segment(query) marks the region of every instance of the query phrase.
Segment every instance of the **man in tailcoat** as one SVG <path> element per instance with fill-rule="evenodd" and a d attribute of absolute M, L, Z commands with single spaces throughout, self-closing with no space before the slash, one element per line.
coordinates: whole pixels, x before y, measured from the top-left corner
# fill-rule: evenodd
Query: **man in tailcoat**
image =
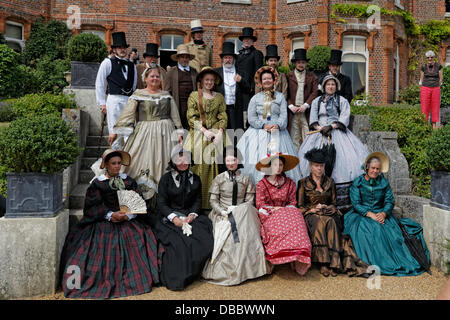
<path fill-rule="evenodd" d="M 155 43 L 146 43 L 146 50 L 143 54 L 144 62 L 136 66 L 137 72 L 137 89 L 144 89 L 146 86 L 143 76 L 145 70 L 150 67 L 156 67 L 159 69 L 161 76 L 161 84 L 163 88 L 166 75 L 166 70 L 162 67 L 157 64 L 159 56 L 158 51 L 158 45 Z"/>
<path fill-rule="evenodd" d="M 213 61 L 213 51 L 212 47 L 204 42 L 203 38 L 204 30 L 201 24 L 201 20 L 192 20 L 191 23 L 191 30 L 190 32 L 192 40 L 186 44 L 189 51 L 195 57 L 188 63 L 191 67 L 195 68 L 198 73 L 203 69 L 201 68 L 208 66 L 212 67 Z"/>

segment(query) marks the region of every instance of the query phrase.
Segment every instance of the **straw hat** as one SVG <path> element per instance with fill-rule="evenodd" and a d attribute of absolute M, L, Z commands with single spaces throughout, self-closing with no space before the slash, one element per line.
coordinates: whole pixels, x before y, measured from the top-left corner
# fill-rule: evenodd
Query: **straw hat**
<path fill-rule="evenodd" d="M 211 67 L 207 66 L 206 66 L 202 68 L 200 72 L 197 76 L 196 78 L 196 82 L 200 82 L 204 75 L 208 74 L 212 74 L 215 75 L 215 83 L 216 85 L 220 85 L 223 81 L 223 80 L 220 74 Z"/>
<path fill-rule="evenodd" d="M 331 74 L 327 74 L 322 80 L 320 85 L 322 89 L 319 90 L 323 91 L 324 90 L 326 82 L 329 80 L 334 80 L 336 84 L 336 91 L 340 91 L 341 89 L 341 84 L 338 78 L 337 78 Z"/>
<path fill-rule="evenodd" d="M 255 83 L 256 86 L 261 87 L 262 87 L 262 82 L 261 84 L 260 76 L 262 72 L 268 70 L 273 74 L 275 79 L 274 82 L 274 87 L 278 80 L 278 73 L 276 70 L 269 66 L 263 66 L 257 70 L 254 77 Z"/>
<path fill-rule="evenodd" d="M 296 167 L 299 163 L 299 159 L 295 156 L 290 155 L 281 153 L 280 151 L 260 160 L 256 165 L 255 168 L 259 171 L 263 172 L 265 174 L 271 174 L 271 161 L 276 158 L 283 158 L 285 161 L 283 169 L 283 173 L 284 172 L 288 171 Z"/>
<path fill-rule="evenodd" d="M 190 54 L 189 50 L 188 49 L 187 45 L 183 44 L 181 44 L 177 46 L 177 53 L 171 55 L 171 59 L 174 61 L 178 61 L 178 56 L 184 54 L 189 55 L 190 58 L 188 59 L 193 60 L 195 57 L 195 55 Z"/>
<path fill-rule="evenodd" d="M 120 150 L 109 149 L 105 150 L 102 156 L 102 161 L 100 167 L 100 169 L 104 169 L 106 163 L 105 162 L 106 157 L 110 154 L 115 153 L 120 153 L 122 157 L 122 165 L 129 166 L 131 161 L 131 157 L 129 153 L 121 150 Z"/>
<path fill-rule="evenodd" d="M 388 156 L 381 152 L 373 152 L 367 156 L 364 162 L 364 171 L 366 171 L 367 163 L 373 158 L 377 158 L 380 160 L 381 164 L 381 166 L 380 171 L 383 173 L 387 173 L 389 170 L 390 162 Z"/>
<path fill-rule="evenodd" d="M 190 23 L 191 28 L 190 32 L 191 34 L 197 32 L 204 32 L 204 30 L 201 23 L 201 20 L 197 20 L 192 20 Z"/>

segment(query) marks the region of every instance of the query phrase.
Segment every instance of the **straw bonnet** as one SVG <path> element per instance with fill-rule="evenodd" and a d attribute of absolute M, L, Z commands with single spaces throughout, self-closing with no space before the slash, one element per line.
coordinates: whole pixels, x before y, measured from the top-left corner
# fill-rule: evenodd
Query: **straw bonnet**
<path fill-rule="evenodd" d="M 367 171 L 366 168 L 369 161 L 373 158 L 377 158 L 379 159 L 381 163 L 381 167 L 380 170 L 382 173 L 386 173 L 389 171 L 390 163 L 389 159 L 386 154 L 385 154 L 381 152 L 373 152 L 367 156 L 364 162 L 364 171 Z"/>
<path fill-rule="evenodd" d="M 262 82 L 261 84 L 260 76 L 262 72 L 267 70 L 274 74 L 274 79 L 275 77 L 274 83 L 274 87 L 278 80 L 278 73 L 276 70 L 269 66 L 263 66 L 257 70 L 254 77 L 255 83 L 256 86 L 261 87 L 262 87 Z"/>
<path fill-rule="evenodd" d="M 107 156 L 113 153 L 119 153 L 122 157 L 122 165 L 127 166 L 129 166 L 131 161 L 131 157 L 129 153 L 121 150 L 120 150 L 109 149 L 105 150 L 102 156 L 102 161 L 100 167 L 100 169 L 104 169 L 105 167 L 105 160 Z"/>
<path fill-rule="evenodd" d="M 196 78 L 196 82 L 200 82 L 204 75 L 208 74 L 212 74 L 215 75 L 215 83 L 216 85 L 220 85 L 223 81 L 223 80 L 220 74 L 212 68 L 208 66 L 206 66 L 202 68 L 200 73 L 198 74 Z"/>
<path fill-rule="evenodd" d="M 184 54 L 189 55 L 189 59 L 191 60 L 195 58 L 195 55 L 192 55 L 189 51 L 187 45 L 183 44 L 181 44 L 177 46 L 177 53 L 171 55 L 171 59 L 174 61 L 178 61 L 178 56 Z"/>
<path fill-rule="evenodd" d="M 283 169 L 283 173 L 284 172 L 288 171 L 296 167 L 299 163 L 299 159 L 295 156 L 290 155 L 281 153 L 282 152 L 272 153 L 269 157 L 264 158 L 257 163 L 255 167 L 257 170 L 262 172 L 267 175 L 268 174 L 272 174 L 271 171 L 271 161 L 276 158 L 283 158 L 285 161 Z"/>

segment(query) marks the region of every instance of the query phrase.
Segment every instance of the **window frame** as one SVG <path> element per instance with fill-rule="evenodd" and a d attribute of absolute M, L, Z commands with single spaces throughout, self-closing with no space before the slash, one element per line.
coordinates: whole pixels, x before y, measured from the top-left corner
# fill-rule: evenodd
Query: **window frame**
<path fill-rule="evenodd" d="M 21 48 L 21 50 L 22 52 L 25 46 L 24 33 L 24 31 L 25 27 L 23 23 L 15 22 L 16 21 L 7 20 L 5 23 L 5 33 L 4 37 L 7 43 L 10 42 L 11 42 L 18 44 Z M 6 35 L 6 29 L 8 25 L 16 26 L 21 27 L 21 39 L 14 38 L 8 37 Z"/>
<path fill-rule="evenodd" d="M 352 38 L 353 40 L 352 51 L 344 51 L 344 46 L 343 44 L 342 47 L 342 60 L 344 60 L 345 55 L 352 54 L 356 55 L 360 55 L 365 58 L 366 63 L 365 78 L 365 84 L 366 82 L 365 91 L 366 96 L 369 92 L 369 51 L 367 47 L 367 43 L 368 39 L 366 36 L 350 34 L 346 34 L 348 35 L 343 35 L 342 41 L 342 45 L 344 42 L 345 38 Z M 356 51 L 356 39 L 364 39 L 365 41 L 365 52 Z"/>
<path fill-rule="evenodd" d="M 177 47 L 174 47 L 174 40 L 175 36 L 177 36 L 183 38 L 182 44 L 183 42 L 184 44 L 184 36 L 180 34 L 174 33 L 165 33 L 160 35 L 160 43 L 159 50 L 162 51 L 176 51 L 177 49 Z M 162 42 L 163 44 L 162 38 L 166 36 L 170 36 L 171 38 L 171 48 L 163 48 L 162 46 Z"/>
<path fill-rule="evenodd" d="M 293 45 L 295 40 L 299 39 L 303 39 L 303 48 L 305 48 L 305 36 L 298 36 L 296 37 L 292 37 L 290 40 L 290 46 L 289 57 L 289 61 L 291 60 L 294 53 L 294 45 Z M 298 49 L 297 47 L 296 49 Z"/>

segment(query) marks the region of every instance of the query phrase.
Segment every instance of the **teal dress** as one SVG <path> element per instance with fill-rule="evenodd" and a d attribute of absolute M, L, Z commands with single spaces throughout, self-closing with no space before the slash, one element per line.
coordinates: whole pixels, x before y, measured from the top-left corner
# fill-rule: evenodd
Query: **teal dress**
<path fill-rule="evenodd" d="M 366 180 L 363 173 L 354 180 L 353 184 L 350 189 L 350 196 L 353 207 L 344 217 L 344 234 L 349 234 L 353 242 L 355 250 L 359 258 L 370 265 L 377 265 L 380 269 L 382 275 L 409 276 L 419 275 L 425 271 L 410 253 L 408 248 L 405 243 L 401 230 L 397 223 L 397 219 L 392 214 L 392 210 L 394 206 L 395 200 L 388 181 L 381 174 L 375 179 Z M 403 218 L 399 221 L 404 225 L 406 230 L 411 235 L 415 235 L 421 241 L 429 260 L 429 253 L 426 247 L 422 232 L 422 228 L 419 224 L 408 218 Z M 385 224 L 381 224 L 365 215 L 370 211 L 374 213 L 385 212 L 387 216 L 385 220 Z"/>

